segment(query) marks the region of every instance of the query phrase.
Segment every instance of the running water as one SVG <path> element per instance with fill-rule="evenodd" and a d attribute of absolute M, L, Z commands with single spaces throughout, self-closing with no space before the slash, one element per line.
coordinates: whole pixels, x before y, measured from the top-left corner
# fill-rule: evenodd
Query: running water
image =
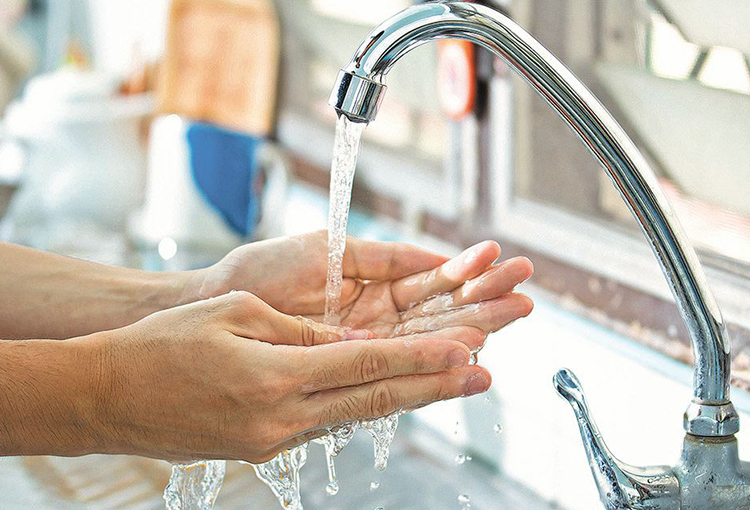
<path fill-rule="evenodd" d="M 334 326 L 340 326 L 340 302 L 343 279 L 343 258 L 346 245 L 346 234 L 351 198 L 352 188 L 361 137 L 366 124 L 351 122 L 346 116 L 341 115 L 337 123 L 336 134 L 330 180 L 328 226 L 328 264 L 324 323 Z"/>
<path fill-rule="evenodd" d="M 331 326 L 340 326 L 340 301 L 343 278 L 343 258 L 346 242 L 346 234 L 352 187 L 360 141 L 365 124 L 352 122 L 345 116 L 341 116 L 337 123 L 331 174 L 328 228 L 329 232 L 329 249 L 324 323 Z M 279 500 L 283 508 L 291 510 L 302 510 L 299 473 L 307 458 L 307 445 L 302 445 L 281 453 L 271 461 L 259 465 L 253 466 L 259 478 L 270 487 Z M 334 459 L 349 442 L 358 427 L 357 422 L 330 429 L 328 435 L 315 441 L 324 445 L 327 459 L 329 482 L 325 490 L 331 495 L 335 495 L 338 491 Z"/>
<path fill-rule="evenodd" d="M 361 137 L 366 124 L 351 122 L 345 115 L 341 115 L 337 123 L 330 180 L 328 226 L 328 261 L 324 323 L 331 326 L 340 326 L 341 318 L 341 297 L 343 281 L 343 261 L 346 244 L 346 237 L 353 182 Z M 334 459 L 352 439 L 359 425 L 358 423 L 351 423 L 329 430 L 329 434 L 319 440 L 325 447 L 329 479 L 329 483 L 326 490 L 329 495 L 336 495 L 339 489 L 336 475 Z"/>
<path fill-rule="evenodd" d="M 343 277 L 343 260 L 346 244 L 346 236 L 352 189 L 360 141 L 365 124 L 352 122 L 343 114 L 338 121 L 331 174 L 328 225 L 328 266 L 324 323 L 333 326 L 340 326 L 341 296 Z M 351 440 L 358 427 L 363 428 L 373 436 L 374 442 L 375 468 L 381 471 L 386 469 L 390 448 L 398 423 L 398 412 L 390 416 L 360 423 L 351 423 L 329 430 L 330 434 L 318 440 L 325 445 L 329 479 L 329 483 L 326 489 L 329 495 L 335 495 L 338 491 L 334 459 Z"/>
<path fill-rule="evenodd" d="M 222 485 L 226 467 L 226 461 L 203 461 L 190 464 L 173 465 L 171 477 L 163 495 L 167 510 L 212 510 L 217 496 Z"/>

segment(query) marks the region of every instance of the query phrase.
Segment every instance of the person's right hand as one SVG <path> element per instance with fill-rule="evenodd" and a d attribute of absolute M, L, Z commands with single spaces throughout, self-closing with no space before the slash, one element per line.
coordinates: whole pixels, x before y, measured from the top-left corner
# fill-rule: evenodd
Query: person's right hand
<path fill-rule="evenodd" d="M 470 350 L 479 347 L 484 335 L 477 328 L 455 328 L 398 338 L 371 340 L 366 333 L 327 329 L 309 320 L 283 315 L 250 293 L 239 292 L 156 313 L 129 327 L 96 335 L 90 340 L 100 367 L 96 372 L 96 417 L 101 435 L 95 439 L 101 446 L 99 453 L 133 454 L 175 461 L 202 459 L 235 459 L 258 463 L 271 459 L 278 452 L 322 434 L 328 426 L 383 416 L 404 408 L 415 408 L 436 401 L 485 392 L 490 386 L 490 374 L 482 367 L 468 365 Z"/>

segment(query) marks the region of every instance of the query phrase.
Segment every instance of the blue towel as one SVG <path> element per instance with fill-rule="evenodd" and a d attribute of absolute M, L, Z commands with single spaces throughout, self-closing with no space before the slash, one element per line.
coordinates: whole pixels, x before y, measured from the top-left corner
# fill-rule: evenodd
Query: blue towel
<path fill-rule="evenodd" d="M 194 123 L 188 128 L 187 139 L 190 152 L 192 174 L 198 188 L 212 207 L 219 212 L 233 232 L 246 238 L 252 235 L 257 224 L 259 212 L 259 200 L 254 191 L 255 178 L 257 170 L 256 153 L 262 142 L 262 138 L 235 132 L 204 123 Z"/>

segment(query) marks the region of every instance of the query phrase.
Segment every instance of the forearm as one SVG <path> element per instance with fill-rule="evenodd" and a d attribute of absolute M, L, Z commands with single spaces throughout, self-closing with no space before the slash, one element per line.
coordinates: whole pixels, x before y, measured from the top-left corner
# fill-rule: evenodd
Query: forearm
<path fill-rule="evenodd" d="M 95 375 L 99 362 L 84 338 L 64 342 L 44 340 L 26 341 L 0 341 L 0 456 L 41 455 L 76 456 L 105 450 L 98 425 L 97 379 Z"/>
<path fill-rule="evenodd" d="M 0 243 L 0 338 L 11 339 L 41 338 L 60 339 L 86 335 L 94 332 L 113 329 L 133 323 L 154 312 L 195 300 L 190 290 L 193 273 L 156 273 L 111 267 L 43 252 L 13 245 Z"/>

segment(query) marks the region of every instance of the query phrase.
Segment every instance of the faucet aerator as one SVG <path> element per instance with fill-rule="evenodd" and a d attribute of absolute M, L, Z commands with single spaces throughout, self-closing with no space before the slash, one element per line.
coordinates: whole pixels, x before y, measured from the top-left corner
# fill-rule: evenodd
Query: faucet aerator
<path fill-rule="evenodd" d="M 355 73 L 342 70 L 339 74 L 332 93 L 329 100 L 329 104 L 334 107 L 339 115 L 346 115 L 352 122 L 369 123 L 376 117 L 387 87 L 383 84 Z"/>

